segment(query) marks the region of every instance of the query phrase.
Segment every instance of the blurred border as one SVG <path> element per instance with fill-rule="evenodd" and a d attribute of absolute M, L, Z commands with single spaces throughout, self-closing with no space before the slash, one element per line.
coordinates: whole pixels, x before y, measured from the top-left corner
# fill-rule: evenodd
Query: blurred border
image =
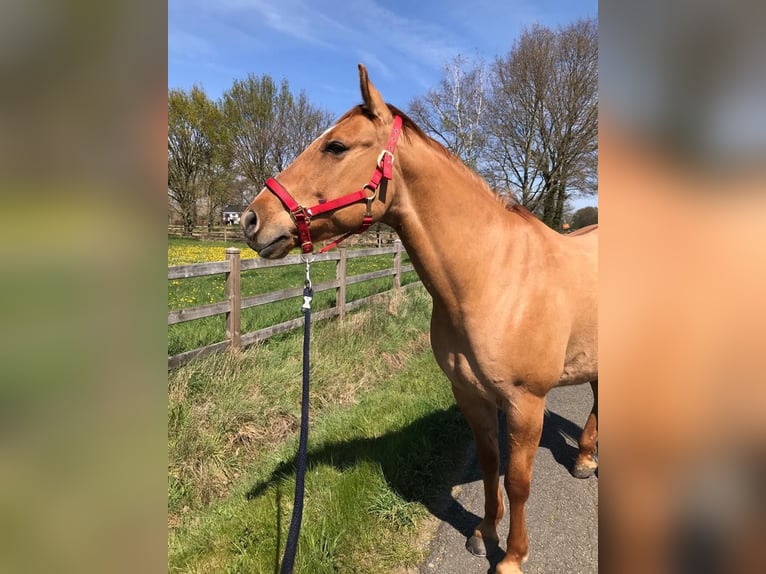
<path fill-rule="evenodd" d="M 601 430 L 600 451 L 600 568 L 607 572 L 766 572 L 766 388 L 763 366 L 766 314 L 766 97 L 764 5 L 756 2 L 608 2 L 600 3 L 600 285 Z"/>
<path fill-rule="evenodd" d="M 166 572 L 166 324 L 166 210 L 165 191 L 167 6 L 146 0 L 131 2 L 12 0 L 4 4 L 0 28 L 0 186 L 3 202 L 0 221 L 3 286 L 0 352 L 4 371 L 0 387 L 0 571 L 87 572 Z"/>

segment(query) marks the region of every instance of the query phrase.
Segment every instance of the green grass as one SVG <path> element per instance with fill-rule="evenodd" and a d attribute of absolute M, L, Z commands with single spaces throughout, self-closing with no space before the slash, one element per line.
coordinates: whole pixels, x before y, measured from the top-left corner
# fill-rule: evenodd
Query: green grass
<path fill-rule="evenodd" d="M 427 335 L 431 302 L 423 290 L 418 288 L 388 303 L 374 304 L 340 321 L 330 320 L 316 324 L 312 341 L 312 369 L 310 455 L 303 524 L 295 572 L 387 572 L 416 565 L 425 557 L 420 532 L 440 497 L 449 492 L 451 474 L 463 454 L 470 433 L 455 406 L 449 384 L 433 361 Z M 292 509 L 300 396 L 300 333 L 290 333 L 236 355 L 225 353 L 205 358 L 169 373 L 168 433 L 169 453 L 168 509 L 169 513 L 169 570 L 176 572 L 276 572 Z"/>
<path fill-rule="evenodd" d="M 168 356 L 220 341 L 225 340 L 225 316 L 220 315 L 168 326 Z M 225 275 L 208 276 L 170 281 L 168 289 L 168 309 L 172 310 L 223 301 L 225 297 Z M 304 279 L 304 267 L 297 265 L 246 271 L 241 274 L 241 291 L 243 297 L 276 291 L 292 287 L 302 287 Z M 301 298 L 293 298 L 243 310 L 241 317 L 242 334 L 300 317 Z M 349 276 L 392 267 L 393 255 L 348 259 L 347 272 Z M 346 298 L 348 302 L 391 289 L 393 285 L 391 276 L 348 286 Z M 315 284 L 335 279 L 335 261 L 316 263 L 312 265 L 312 280 Z M 220 242 L 188 240 L 169 238 L 169 246 L 174 247 L 197 247 L 202 246 L 220 248 L 220 260 L 224 260 L 224 249 L 227 244 Z M 312 308 L 317 311 L 335 306 L 335 290 L 316 293 Z M 418 280 L 414 271 L 403 275 L 402 285 Z M 241 249 L 248 249 L 243 244 L 237 244 Z"/>

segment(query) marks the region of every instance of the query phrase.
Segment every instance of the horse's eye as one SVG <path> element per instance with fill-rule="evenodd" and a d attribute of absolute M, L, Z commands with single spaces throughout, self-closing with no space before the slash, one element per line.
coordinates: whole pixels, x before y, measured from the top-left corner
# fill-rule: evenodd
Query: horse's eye
<path fill-rule="evenodd" d="M 328 143 L 325 147 L 323 151 L 336 155 L 340 155 L 349 149 L 340 141 L 335 140 Z"/>

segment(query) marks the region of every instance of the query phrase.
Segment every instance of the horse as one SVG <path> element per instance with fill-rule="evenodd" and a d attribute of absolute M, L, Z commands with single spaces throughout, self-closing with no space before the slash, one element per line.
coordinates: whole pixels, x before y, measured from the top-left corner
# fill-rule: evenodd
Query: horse
<path fill-rule="evenodd" d="M 563 236 L 545 225 L 523 207 L 502 203 L 484 180 L 431 138 L 400 110 L 384 101 L 362 64 L 358 65 L 362 103 L 347 112 L 313 142 L 276 178 L 271 178 L 240 217 L 247 244 L 263 258 L 282 258 L 297 246 L 306 254 L 313 252 L 313 242 L 362 231 L 377 221 L 395 229 L 433 303 L 430 333 L 433 355 L 450 382 L 456 402 L 473 432 L 482 476 L 485 499 L 484 515 L 465 545 L 474 555 L 487 556 L 487 541 L 499 543 L 497 527 L 505 512 L 500 480 L 498 408 L 506 414 L 508 461 L 504 482 L 510 511 L 506 553 L 495 569 L 498 574 L 519 573 L 529 553 L 524 506 L 529 496 L 533 462 L 541 436 L 547 391 L 558 386 L 591 383 L 595 402 L 583 429 L 573 475 L 585 479 L 597 470 L 597 225 Z"/>

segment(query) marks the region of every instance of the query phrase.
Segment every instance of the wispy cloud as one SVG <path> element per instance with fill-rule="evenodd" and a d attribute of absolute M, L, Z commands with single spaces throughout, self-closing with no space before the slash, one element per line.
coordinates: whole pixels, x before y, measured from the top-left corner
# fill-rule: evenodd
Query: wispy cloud
<path fill-rule="evenodd" d="M 526 0 L 511 3 L 483 0 L 467 3 L 463 0 L 425 0 L 405 6 L 403 2 L 387 2 L 383 0 L 355 0 L 351 2 L 334 2 L 318 0 L 169 0 L 169 79 L 181 86 L 204 81 L 220 92 L 236 77 L 242 77 L 253 71 L 288 77 L 330 107 L 340 109 L 348 103 L 348 96 L 327 86 L 348 86 L 351 63 L 364 62 L 386 96 L 400 106 L 438 81 L 443 66 L 458 54 L 479 54 L 489 59 L 510 49 L 512 41 L 525 22 L 534 21 L 555 25 L 594 11 L 596 0 L 585 0 L 591 7 L 582 8 L 582 4 L 559 0 L 542 3 Z"/>
<path fill-rule="evenodd" d="M 462 39 L 445 28 L 436 24 L 404 16 L 389 9 L 374 0 L 361 0 L 350 4 L 347 11 L 365 31 L 365 36 L 373 39 L 374 42 L 383 44 L 390 53 L 433 68 L 439 67 L 462 47 Z"/>
<path fill-rule="evenodd" d="M 406 17 L 394 12 L 375 0 L 360 0 L 350 3 L 336 3 L 319 6 L 306 0 L 223 0 L 214 5 L 221 14 L 250 18 L 253 35 L 257 35 L 260 26 L 301 41 L 337 51 L 354 50 L 365 55 L 365 60 L 384 74 L 391 75 L 391 67 L 397 65 L 392 60 L 402 59 L 432 68 L 438 68 L 460 50 L 461 39 L 444 28 L 432 23 Z M 375 51 L 359 47 L 372 45 L 376 47 Z M 389 60 L 379 55 L 381 51 L 390 56 Z"/>
<path fill-rule="evenodd" d="M 262 25 L 286 36 L 308 43 L 327 47 L 331 47 L 323 37 L 322 26 L 316 26 L 317 17 L 322 15 L 312 5 L 302 0 L 221 0 L 215 4 L 215 8 L 219 13 L 246 19 L 251 26 L 251 34 L 257 37 Z"/>
<path fill-rule="evenodd" d="M 211 47 L 209 42 L 198 35 L 192 33 L 184 30 L 170 29 L 168 33 L 168 52 L 171 57 L 193 58 L 210 55 Z"/>

